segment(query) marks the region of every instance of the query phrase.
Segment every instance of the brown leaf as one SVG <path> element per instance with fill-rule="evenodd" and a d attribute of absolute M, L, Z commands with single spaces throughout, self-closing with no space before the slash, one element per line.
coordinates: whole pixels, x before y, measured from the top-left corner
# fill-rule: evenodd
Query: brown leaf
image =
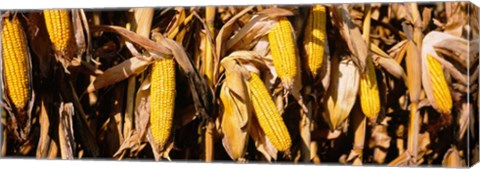
<path fill-rule="evenodd" d="M 421 74 L 422 74 L 421 63 L 422 59 L 420 55 L 420 52 L 418 48 L 414 43 L 413 41 L 408 41 L 408 43 L 406 49 L 406 58 L 407 84 L 410 98 L 413 103 L 418 102 L 420 95 L 422 83 Z"/>
<path fill-rule="evenodd" d="M 324 102 L 326 110 L 326 118 L 328 122 L 329 126 L 331 130 L 335 130 L 348 117 L 353 106 L 355 102 L 359 86 L 359 80 L 360 76 L 356 66 L 355 66 L 351 60 L 347 59 L 340 60 L 339 57 L 335 57 L 332 64 L 331 83 L 329 88 L 324 98 L 325 102 Z"/>
<path fill-rule="evenodd" d="M 230 38 L 234 28 L 235 28 L 236 24 L 235 24 L 238 20 L 240 18 L 246 14 L 248 12 L 254 8 L 254 6 L 248 6 L 248 7 L 244 9 L 240 12 L 238 13 L 226 22 L 222 27 L 218 33 L 217 37 L 216 38 L 216 55 L 220 58 L 224 56 L 227 49 L 225 49 L 226 42 L 225 41 L 229 38 Z"/>
<path fill-rule="evenodd" d="M 295 14 L 291 11 L 283 8 L 278 8 L 272 7 L 274 8 L 268 8 L 259 12 L 258 13 L 258 14 L 263 15 L 265 15 L 271 18 L 273 18 L 285 16 L 292 16 Z"/>
<path fill-rule="evenodd" d="M 248 132 L 252 138 L 252 139 L 255 143 L 256 149 L 261 153 L 262 153 L 265 158 L 270 162 L 277 159 L 277 155 L 278 151 L 272 144 L 268 139 L 263 131 L 259 125 L 257 120 L 254 118 L 252 118 L 251 126 L 249 132 Z"/>
<path fill-rule="evenodd" d="M 104 73 L 97 77 L 95 79 L 87 88 L 86 93 L 90 93 L 107 86 L 112 85 L 129 77 L 133 75 L 136 75 L 144 71 L 152 62 L 137 57 L 133 57 L 127 60 L 126 60 L 119 64 L 106 70 Z"/>
<path fill-rule="evenodd" d="M 473 107 L 473 105 L 468 103 L 461 103 L 461 107 L 459 107 L 458 114 L 456 118 L 457 124 L 459 124 L 458 129 L 455 137 L 457 141 L 461 141 L 460 142 L 463 140 L 467 130 L 468 130 L 469 126 L 469 120 L 471 112 L 474 112 Z"/>
<path fill-rule="evenodd" d="M 135 109 L 134 113 L 135 133 L 138 133 L 138 136 L 141 141 L 146 141 L 145 138 L 147 130 L 147 127 L 149 123 L 150 113 L 150 76 L 149 76 L 143 80 L 136 94 L 135 99 Z"/>
<path fill-rule="evenodd" d="M 113 158 L 115 158 L 119 160 L 121 160 L 125 154 L 127 149 L 130 149 L 131 153 L 135 154 L 136 153 L 137 153 L 143 149 L 145 145 L 145 143 L 143 143 L 141 137 L 138 132 L 135 131 L 137 130 L 133 130 L 133 133 L 130 135 L 128 137 L 127 135 L 125 140 L 114 155 L 113 154 Z"/>
<path fill-rule="evenodd" d="M 407 80 L 407 77 L 404 70 L 399 63 L 394 60 L 393 58 L 387 57 L 381 57 L 377 55 L 372 55 L 372 57 L 375 63 L 380 65 L 383 68 L 389 73 L 395 77 L 399 79 L 403 79 L 406 83 Z"/>
<path fill-rule="evenodd" d="M 73 127 L 73 122 L 72 118 L 74 114 L 74 110 L 73 103 L 61 103 L 59 110 L 59 121 L 58 132 L 61 154 L 62 159 L 73 159 L 73 155 L 75 151 L 75 146 L 76 148 L 75 141 Z"/>
<path fill-rule="evenodd" d="M 89 40 L 85 35 L 90 35 L 88 31 L 87 25 L 84 25 L 85 23 L 83 18 L 85 15 L 82 9 L 73 9 L 71 12 L 72 22 L 72 26 L 75 39 L 76 47 L 75 46 L 76 51 L 75 55 L 77 58 L 81 58 L 84 53 L 88 50 L 87 47 L 88 42 L 86 41 Z"/>
<path fill-rule="evenodd" d="M 389 136 L 386 125 L 375 125 L 373 129 L 370 139 L 370 143 L 374 145 L 369 147 L 374 148 L 374 153 L 373 157 L 375 162 L 379 164 L 385 163 L 384 162 L 388 152 L 388 148 L 390 148 L 392 138 Z"/>
<path fill-rule="evenodd" d="M 89 28 L 92 32 L 92 33 L 100 31 L 117 33 L 118 34 L 130 41 L 141 46 L 151 52 L 154 52 L 161 57 L 168 57 L 172 55 L 171 51 L 167 48 L 145 37 L 128 30 L 122 27 L 110 25 L 104 25 L 100 26 L 94 25 Z"/>
<path fill-rule="evenodd" d="M 442 164 L 445 167 L 465 167 L 465 165 L 463 159 L 461 158 L 459 153 L 456 147 L 454 146 L 448 150 L 445 154 L 443 159 Z"/>
<path fill-rule="evenodd" d="M 269 32 L 274 25 L 274 21 L 270 19 L 268 19 L 268 16 L 260 15 L 256 15 L 243 27 L 239 30 L 237 34 L 233 35 L 233 37 L 227 41 L 226 47 L 225 49 L 226 51 L 230 50 L 234 51 L 243 50 L 250 50 L 256 43 L 259 40 Z"/>
<path fill-rule="evenodd" d="M 38 159 L 42 158 L 46 158 L 48 153 L 48 147 L 52 141 L 52 139 L 49 135 L 50 123 L 48 118 L 47 109 L 45 105 L 45 101 L 42 100 L 41 103 L 41 111 L 39 116 L 40 132 L 40 137 L 38 143 L 36 157 Z"/>
<path fill-rule="evenodd" d="M 238 96 L 240 95 L 247 96 L 247 90 L 243 90 L 246 93 L 238 93 L 238 95 L 233 91 L 229 90 L 227 83 L 224 83 L 221 89 L 220 93 L 220 97 L 222 101 L 223 105 L 223 109 L 221 109 L 221 122 L 220 127 L 223 135 L 222 139 L 222 143 L 226 151 L 232 159 L 236 161 L 244 156 L 247 147 L 248 139 L 248 131 L 250 126 L 250 122 L 251 112 L 248 102 L 247 98 L 242 98 Z M 235 78 L 231 77 L 227 77 L 226 81 L 241 82 L 244 80 L 240 77 Z M 231 75 L 232 76 L 237 76 L 241 74 Z M 244 88 L 246 89 L 246 87 L 243 83 Z M 240 80 L 238 81 L 232 81 L 234 80 Z M 240 83 L 239 86 L 243 86 Z"/>
<path fill-rule="evenodd" d="M 362 73 L 365 71 L 366 66 L 365 62 L 368 54 L 368 48 L 366 43 L 361 34 L 358 26 L 353 22 L 351 17 L 348 11 L 345 6 L 340 6 L 335 7 L 334 17 L 334 21 L 338 27 L 341 35 L 347 44 L 349 50 L 352 54 L 352 58 L 355 63 L 359 68 L 359 72 Z"/>
<path fill-rule="evenodd" d="M 445 25 L 445 32 L 458 37 L 461 37 L 463 32 L 463 28 L 468 19 L 466 17 L 462 11 L 460 2 L 451 2 L 449 3 L 445 3 L 445 10 L 447 19 L 447 23 Z"/>
<path fill-rule="evenodd" d="M 225 69 L 225 73 L 226 77 L 220 92 L 220 98 L 223 104 L 223 109 L 221 109 L 221 122 L 220 127 L 223 135 L 222 142 L 227 152 L 232 159 L 236 161 L 243 158 L 246 151 L 248 140 L 248 132 L 250 129 L 250 125 L 252 109 L 248 93 L 248 90 L 244 80 L 248 74 L 247 70 L 245 69 L 235 60 L 237 55 L 249 57 L 248 52 L 236 52 L 222 60 L 222 65 Z"/>

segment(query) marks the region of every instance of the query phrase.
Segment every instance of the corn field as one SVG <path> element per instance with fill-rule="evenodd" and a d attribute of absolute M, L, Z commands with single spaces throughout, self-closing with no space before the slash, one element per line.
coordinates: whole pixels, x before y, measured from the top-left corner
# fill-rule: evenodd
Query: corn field
<path fill-rule="evenodd" d="M 60 9 L 1 11 L 1 75 L 2 106 L 0 148 L 2 158 L 146 160 L 157 161 L 186 161 L 248 163 L 322 164 L 464 167 L 472 165 L 479 161 L 479 60 L 479 9 L 469 2 L 410 3 L 401 3 L 280 5 L 134 8 L 130 9 Z"/>

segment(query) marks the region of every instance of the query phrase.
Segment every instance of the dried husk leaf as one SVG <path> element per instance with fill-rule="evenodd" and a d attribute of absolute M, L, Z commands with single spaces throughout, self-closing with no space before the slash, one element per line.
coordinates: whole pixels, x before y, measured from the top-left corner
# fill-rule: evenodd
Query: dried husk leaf
<path fill-rule="evenodd" d="M 412 102 L 418 102 L 420 96 L 421 88 L 422 84 L 420 83 L 422 82 L 421 77 L 422 71 L 421 67 L 422 59 L 420 55 L 420 52 L 416 45 L 415 45 L 413 41 L 408 41 L 408 43 L 406 47 L 406 63 L 407 69 L 406 67 L 407 75 L 407 82 L 408 90 L 411 101 Z"/>
<path fill-rule="evenodd" d="M 41 105 L 41 111 L 39 116 L 40 132 L 40 137 L 38 143 L 37 149 L 36 156 L 37 159 L 42 158 L 46 158 L 48 154 L 48 147 L 52 141 L 52 139 L 49 135 L 50 123 L 49 121 L 47 112 L 45 102 L 46 101 L 42 100 Z"/>
<path fill-rule="evenodd" d="M 224 85 L 221 90 L 220 97 L 224 106 L 223 113 L 221 118 L 221 122 L 220 126 L 223 137 L 222 139 L 222 143 L 226 151 L 233 160 L 237 161 L 238 159 L 243 157 L 246 151 L 246 147 L 248 140 L 248 134 L 247 132 L 249 128 L 248 124 L 249 120 L 246 120 L 246 126 L 242 125 L 242 120 L 241 114 L 246 114 L 250 112 L 247 110 L 248 106 L 240 100 L 236 99 L 234 94 L 230 94 L 230 91 L 226 85 Z"/>
<path fill-rule="evenodd" d="M 291 11 L 287 9 L 281 8 L 274 7 L 270 8 L 263 10 L 257 13 L 261 15 L 266 15 L 270 17 L 270 18 L 274 18 L 286 16 L 291 16 L 295 14 Z"/>
<path fill-rule="evenodd" d="M 61 158 L 64 159 L 73 159 L 73 155 L 75 151 L 75 141 L 73 127 L 73 123 L 72 118 L 74 114 L 74 108 L 72 103 L 63 103 L 60 105 L 59 116 L 59 122 L 58 131 L 59 139 L 61 154 Z"/>
<path fill-rule="evenodd" d="M 461 11 L 461 3 L 459 2 L 453 2 L 449 3 L 445 3 L 445 10 L 446 14 L 447 22 L 445 25 L 445 32 L 458 37 L 461 37 L 463 32 L 463 27 L 465 24 L 465 22 L 468 22 L 464 12 Z"/>
<path fill-rule="evenodd" d="M 459 126 L 455 137 L 457 141 L 461 142 L 461 140 L 463 140 L 467 130 L 469 127 L 468 125 L 472 123 L 470 122 L 469 124 L 469 118 L 474 119 L 469 115 L 472 114 L 474 112 L 473 105 L 468 103 L 463 102 L 462 104 L 461 102 L 461 106 L 458 111 L 457 119 L 456 120 Z"/>
<path fill-rule="evenodd" d="M 135 150 L 141 151 L 145 145 L 145 142 L 148 141 L 146 137 L 147 129 L 149 121 L 150 115 L 149 110 L 150 112 L 150 76 L 147 76 L 142 82 L 136 94 L 135 101 L 135 112 L 134 110 L 135 122 L 134 120 L 135 129 L 128 133 L 124 136 L 124 140 L 121 144 L 117 151 L 113 156 L 113 157 L 118 159 L 122 159 L 128 148 L 132 154 L 139 153 Z"/>
<path fill-rule="evenodd" d="M 331 130 L 335 130 L 348 117 L 353 106 L 355 102 L 358 91 L 359 85 L 359 80 L 360 76 L 357 68 L 350 59 L 346 59 L 340 60 L 336 56 L 332 64 L 331 83 L 327 92 L 324 99 L 324 102 L 326 110 L 326 118 L 328 121 L 329 126 Z"/>
<path fill-rule="evenodd" d="M 374 126 L 370 139 L 371 148 L 374 148 L 373 156 L 374 160 L 375 163 L 382 164 L 384 163 L 388 152 L 388 148 L 390 147 L 392 138 L 389 135 L 387 131 L 387 126 L 385 125 L 376 125 L 378 126 Z"/>
<path fill-rule="evenodd" d="M 445 154 L 442 163 L 443 167 L 465 167 L 465 166 L 464 162 L 460 156 L 460 155 L 456 147 L 451 147 Z"/>
<path fill-rule="evenodd" d="M 363 150 L 365 146 L 366 128 L 366 124 L 367 120 L 365 115 L 361 113 L 361 109 L 358 104 L 352 110 L 351 121 L 354 131 L 354 138 L 353 147 L 347 159 L 347 161 L 351 161 L 353 165 L 362 165 L 363 163 Z"/>
<path fill-rule="evenodd" d="M 273 26 L 274 26 L 275 22 L 267 16 L 263 15 L 255 15 L 257 16 L 253 16 L 251 20 L 243 27 L 239 30 L 237 34 L 233 35 L 233 37 L 227 41 L 226 48 L 227 52 L 229 50 L 235 51 L 242 50 L 250 50 L 255 45 L 258 40 L 267 34 Z"/>
<path fill-rule="evenodd" d="M 220 127 L 223 135 L 222 142 L 227 152 L 232 159 L 236 161 L 243 157 L 246 151 L 248 140 L 248 131 L 250 126 L 251 108 L 248 103 L 249 103 L 248 91 L 244 82 L 240 68 L 234 60 L 230 59 L 224 59 L 222 62 L 222 66 L 224 66 L 226 71 L 226 78 L 220 92 L 220 98 L 223 104 L 223 112 L 221 109 L 221 123 Z"/>
<path fill-rule="evenodd" d="M 86 93 L 90 93 L 107 86 L 112 85 L 118 82 L 126 79 L 131 76 L 136 75 L 137 75 L 145 70 L 152 62 L 147 60 L 141 59 L 137 57 L 133 57 L 129 59 L 128 59 L 117 65 L 108 69 L 102 74 L 95 78 L 95 79 L 87 88 Z"/>
<path fill-rule="evenodd" d="M 146 133 L 150 117 L 150 75 L 143 80 L 143 81 L 137 91 L 135 99 L 135 106 L 134 117 L 135 131 L 133 132 L 138 132 L 139 135 L 143 142 L 144 141 L 146 140 L 143 140 Z"/>
<path fill-rule="evenodd" d="M 278 151 L 269 140 L 259 125 L 257 120 L 255 119 L 257 118 L 252 118 L 251 126 L 249 132 L 248 132 L 255 143 L 256 148 L 259 152 L 263 154 L 263 155 L 268 162 L 270 162 L 277 159 L 277 155 Z"/>
<path fill-rule="evenodd" d="M 89 42 L 87 38 L 90 36 L 86 36 L 84 35 L 89 35 L 88 25 L 84 25 L 85 23 L 83 18 L 85 15 L 83 9 L 73 9 L 71 12 L 73 33 L 75 38 L 74 38 L 76 46 L 75 47 L 75 57 L 80 58 L 81 58 L 83 54 L 87 51 L 87 45 Z"/>
<path fill-rule="evenodd" d="M 116 33 L 127 39 L 127 40 L 139 45 L 146 49 L 150 52 L 153 52 L 160 57 L 170 57 L 172 54 L 170 50 L 164 46 L 153 41 L 145 37 L 128 30 L 122 27 L 110 25 L 94 25 L 90 27 L 90 29 L 92 33 L 101 31 L 106 32 L 111 32 Z"/>
<path fill-rule="evenodd" d="M 402 66 L 392 58 L 390 57 L 381 57 L 377 55 L 372 55 L 372 58 L 376 64 L 380 65 L 383 68 L 390 74 L 396 78 L 401 79 L 402 79 L 405 81 L 407 81 L 407 77 L 404 70 Z"/>
<path fill-rule="evenodd" d="M 359 72 L 362 73 L 365 71 L 366 65 L 365 61 L 367 57 L 368 53 L 368 48 L 366 43 L 361 34 L 358 26 L 353 22 L 349 12 L 345 5 L 340 5 L 336 7 L 333 17 L 334 21 L 338 27 L 341 35 L 347 44 L 349 50 L 352 54 L 352 60 L 359 68 Z"/>
<path fill-rule="evenodd" d="M 224 56 L 228 49 L 226 47 L 225 48 L 227 39 L 231 37 L 231 35 L 233 32 L 237 21 L 248 12 L 254 8 L 254 6 L 251 6 L 247 7 L 240 12 L 239 12 L 225 23 L 218 33 L 217 37 L 216 38 L 216 55 L 220 57 Z"/>

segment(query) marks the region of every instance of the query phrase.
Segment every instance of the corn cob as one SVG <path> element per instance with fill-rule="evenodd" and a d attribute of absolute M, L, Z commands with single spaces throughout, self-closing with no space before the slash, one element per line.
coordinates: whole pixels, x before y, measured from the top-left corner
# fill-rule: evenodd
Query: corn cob
<path fill-rule="evenodd" d="M 12 19 L 13 20 L 5 19 L 4 22 L 2 34 L 2 50 L 4 73 L 4 77 L 6 85 L 6 92 L 11 100 L 12 103 L 16 110 L 20 112 L 25 109 L 30 95 L 29 84 L 28 59 L 29 55 L 28 54 L 27 41 L 24 32 L 18 19 L 15 15 Z"/>
<path fill-rule="evenodd" d="M 44 10 L 44 16 L 47 29 L 48 33 L 54 49 L 57 53 L 65 54 L 66 53 L 69 46 L 69 44 L 73 38 L 71 20 L 68 10 Z"/>
<path fill-rule="evenodd" d="M 281 117 L 277 108 L 267 89 L 264 84 L 260 78 L 256 73 L 250 72 L 251 78 L 247 83 L 249 89 L 254 110 L 260 126 L 270 141 L 276 149 L 280 151 L 284 151 L 290 148 L 291 144 L 291 139 L 287 128 L 284 122 L 282 117 Z"/>
<path fill-rule="evenodd" d="M 432 87 L 433 91 L 433 97 L 434 103 L 432 104 L 435 109 L 442 113 L 449 113 L 452 107 L 452 99 L 450 91 L 446 80 L 444 74 L 441 64 L 434 58 L 431 55 L 427 54 L 426 58 L 427 60 L 429 77 L 430 77 Z"/>
<path fill-rule="evenodd" d="M 367 71 L 366 73 L 361 75 L 360 80 L 360 91 L 359 93 L 361 105 L 362 110 L 367 117 L 370 118 L 376 118 L 378 114 L 380 111 L 380 102 L 378 86 L 376 78 L 375 68 L 374 67 L 371 56 L 368 56 L 366 61 Z"/>
<path fill-rule="evenodd" d="M 306 29 L 305 34 L 305 42 L 306 54 L 309 68 L 313 76 L 316 77 L 319 69 L 320 69 L 323 63 L 325 39 L 326 35 L 326 8 L 321 5 L 315 5 L 311 10 L 309 17 L 307 21 Z"/>
<path fill-rule="evenodd" d="M 151 130 L 153 137 L 154 141 L 158 146 L 163 147 L 169 137 L 171 132 L 172 122 L 175 104 L 176 85 L 175 80 L 175 64 L 174 59 L 161 59 L 152 64 L 151 83 L 151 87 L 150 91 L 151 95 L 150 104 L 150 118 Z"/>
<path fill-rule="evenodd" d="M 290 21 L 285 17 L 281 17 L 278 22 L 270 31 L 268 35 L 273 62 L 277 75 L 279 76 L 284 84 L 287 88 L 293 86 L 293 81 L 297 73 L 297 68 L 296 51 L 292 27 Z"/>

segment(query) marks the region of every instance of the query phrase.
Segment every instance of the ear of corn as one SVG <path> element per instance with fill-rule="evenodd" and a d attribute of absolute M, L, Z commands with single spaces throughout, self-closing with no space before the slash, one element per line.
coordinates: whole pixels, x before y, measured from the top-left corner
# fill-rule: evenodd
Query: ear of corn
<path fill-rule="evenodd" d="M 30 93 L 29 86 L 28 57 L 29 57 L 26 38 L 23 30 L 17 16 L 14 16 L 12 20 L 4 19 L 2 34 L 2 53 L 3 59 L 4 77 L 6 88 L 6 92 L 11 100 L 13 105 L 17 111 L 21 111 L 25 109 L 29 100 Z"/>
<path fill-rule="evenodd" d="M 366 62 L 366 66 L 367 72 L 361 75 L 360 80 L 360 91 L 359 93 L 361 105 L 362 110 L 367 117 L 370 118 L 376 118 L 378 114 L 380 111 L 380 102 L 378 86 L 376 78 L 375 68 L 374 67 L 371 56 L 368 56 Z"/>
<path fill-rule="evenodd" d="M 304 37 L 306 53 L 308 65 L 313 77 L 317 77 L 316 76 L 323 63 L 325 46 L 326 30 L 326 8 L 321 5 L 315 5 L 311 10 L 307 23 Z"/>
<path fill-rule="evenodd" d="M 267 89 L 264 84 L 260 78 L 256 73 L 250 72 L 251 78 L 247 83 L 249 89 L 254 110 L 260 126 L 270 141 L 277 150 L 281 151 L 285 151 L 290 148 L 291 144 L 291 139 L 287 128 L 280 114 Z"/>
<path fill-rule="evenodd" d="M 297 68 L 296 51 L 292 27 L 290 21 L 285 17 L 281 17 L 278 22 L 270 31 L 268 35 L 273 62 L 277 75 L 279 76 L 284 84 L 288 88 L 293 85 L 293 80 L 297 74 Z"/>
<path fill-rule="evenodd" d="M 67 52 L 68 46 L 73 37 L 72 31 L 71 18 L 68 10 L 44 10 L 44 16 L 47 29 L 49 36 L 55 51 L 63 54 L 63 53 Z"/>
<path fill-rule="evenodd" d="M 176 85 L 175 78 L 175 63 L 174 59 L 161 59 L 152 64 L 150 95 L 150 120 L 151 130 L 153 137 L 154 141 L 158 146 L 163 147 L 167 141 L 170 135 L 172 126 L 172 122 L 175 104 Z"/>
<path fill-rule="evenodd" d="M 428 71 L 433 91 L 433 98 L 429 98 L 431 101 L 434 108 L 438 111 L 442 113 L 450 113 L 450 111 L 452 107 L 452 99 L 450 91 L 441 65 L 435 58 L 434 59 L 431 55 L 427 54 L 426 58 L 428 67 Z"/>

